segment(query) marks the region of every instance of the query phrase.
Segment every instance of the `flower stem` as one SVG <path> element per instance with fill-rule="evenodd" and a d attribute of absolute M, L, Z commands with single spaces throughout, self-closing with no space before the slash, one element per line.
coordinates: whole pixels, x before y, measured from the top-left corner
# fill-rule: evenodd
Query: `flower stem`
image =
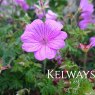
<path fill-rule="evenodd" d="M 87 51 L 84 56 L 84 70 L 86 70 L 86 66 L 87 60 Z"/>
<path fill-rule="evenodd" d="M 45 59 L 43 62 L 42 70 L 43 69 L 44 74 L 45 74 L 46 68 L 46 63 L 47 63 Z"/>
<path fill-rule="evenodd" d="M 78 15 L 79 11 L 78 9 L 73 16 L 71 20 L 71 24 L 75 26 L 77 25 L 76 16 Z M 74 22 L 74 20 L 75 20 L 75 21 Z"/>

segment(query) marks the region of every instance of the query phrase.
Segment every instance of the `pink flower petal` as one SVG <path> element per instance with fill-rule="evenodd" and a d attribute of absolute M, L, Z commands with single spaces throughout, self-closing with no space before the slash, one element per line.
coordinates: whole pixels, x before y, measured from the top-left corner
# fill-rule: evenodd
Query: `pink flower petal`
<path fill-rule="evenodd" d="M 62 24 L 57 22 L 58 21 L 50 20 L 46 20 L 45 25 L 46 23 L 46 26 L 50 27 L 50 28 L 53 32 L 54 30 L 57 31 L 61 30 L 63 27 L 63 25 Z"/>
<path fill-rule="evenodd" d="M 91 19 L 92 15 L 92 14 L 88 12 L 83 12 L 85 13 L 82 13 L 80 17 L 82 17 L 84 19 Z"/>
<path fill-rule="evenodd" d="M 34 20 L 31 24 L 29 24 L 27 25 L 25 31 L 25 32 L 28 31 L 26 32 L 31 32 L 33 35 L 37 37 L 37 39 L 40 39 L 41 35 L 42 37 L 43 30 L 42 30 L 44 27 L 44 23 L 39 19 Z"/>
<path fill-rule="evenodd" d="M 67 37 L 67 33 L 62 31 L 61 31 L 59 35 L 58 35 L 53 39 L 50 41 L 49 46 L 50 48 L 57 49 L 63 48 L 65 46 L 65 42 L 64 41 Z"/>
<path fill-rule="evenodd" d="M 83 8 L 87 7 L 88 3 L 88 0 L 80 0 L 80 8 L 85 9 Z"/>
<path fill-rule="evenodd" d="M 47 59 L 51 59 L 55 57 L 56 53 L 56 50 L 52 49 L 47 46 L 43 46 L 42 48 L 34 53 L 36 59 L 40 60 L 41 61 L 47 58 Z"/>
<path fill-rule="evenodd" d="M 34 35 L 30 32 L 24 32 L 24 33 L 21 37 L 21 41 L 27 43 L 35 43 L 33 42 L 37 43 L 38 41 L 37 34 L 36 36 Z"/>
<path fill-rule="evenodd" d="M 89 13 L 93 13 L 94 9 L 94 6 L 91 4 L 89 4 L 87 8 L 87 10 Z"/>
<path fill-rule="evenodd" d="M 46 15 L 46 19 L 55 20 L 57 19 L 58 15 L 52 11 L 50 10 L 49 9 Z"/>
<path fill-rule="evenodd" d="M 80 29 L 85 30 L 90 22 L 90 20 L 85 20 L 87 19 L 80 21 L 79 24 Z"/>
<path fill-rule="evenodd" d="M 91 37 L 90 40 L 91 41 L 95 41 L 95 37 Z"/>
<path fill-rule="evenodd" d="M 80 3 L 80 7 L 82 10 L 82 12 L 86 12 L 93 13 L 94 9 L 93 5 L 91 3 L 90 4 L 88 0 L 81 0 Z"/>
<path fill-rule="evenodd" d="M 52 39 L 59 35 L 61 31 L 60 30 L 62 29 L 63 25 L 62 24 L 57 22 L 53 20 L 46 20 L 45 25 L 46 29 L 47 29 L 45 33 L 48 33 L 45 35 L 48 35 L 50 39 Z"/>
<path fill-rule="evenodd" d="M 95 45 L 95 37 L 91 37 L 90 39 L 90 43 L 91 47 L 94 47 Z"/>
<path fill-rule="evenodd" d="M 9 68 L 5 66 L 4 66 L 0 68 L 2 69 L 0 70 L 5 70 Z"/>
<path fill-rule="evenodd" d="M 65 43 L 64 40 L 60 39 L 55 39 L 51 41 L 48 46 L 51 48 L 56 49 L 60 49 L 65 47 Z"/>
<path fill-rule="evenodd" d="M 42 46 L 38 43 L 23 43 L 22 48 L 24 51 L 29 52 L 33 52 L 39 50 L 41 47 Z"/>
<path fill-rule="evenodd" d="M 63 31 L 59 32 L 61 33 L 54 39 L 61 39 L 65 40 L 67 37 L 67 33 Z"/>
<path fill-rule="evenodd" d="M 25 11 L 27 11 L 29 9 L 29 5 L 27 4 L 26 0 L 13 0 L 19 5 L 20 5 L 21 8 Z"/>

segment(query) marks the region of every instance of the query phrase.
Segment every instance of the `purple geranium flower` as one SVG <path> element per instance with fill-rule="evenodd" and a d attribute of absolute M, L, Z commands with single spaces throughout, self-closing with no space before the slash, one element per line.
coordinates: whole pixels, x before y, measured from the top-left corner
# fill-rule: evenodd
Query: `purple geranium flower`
<path fill-rule="evenodd" d="M 83 19 L 79 22 L 79 26 L 82 30 L 86 29 L 89 24 L 91 24 L 95 23 L 95 20 L 93 20 L 93 16 L 92 16 L 94 9 L 93 5 L 91 3 L 90 4 L 88 0 L 81 0 L 79 10 L 80 8 L 81 13 L 80 18 L 81 18 Z"/>
<path fill-rule="evenodd" d="M 90 45 L 91 47 L 95 47 L 95 37 L 91 37 L 90 40 Z"/>
<path fill-rule="evenodd" d="M 56 20 L 58 16 L 57 14 L 50 10 L 49 9 L 46 15 L 46 19 Z"/>
<path fill-rule="evenodd" d="M 65 43 L 64 41 L 67 37 L 67 33 L 63 31 L 61 31 L 61 30 L 63 26 L 64 25 L 60 24 L 57 22 L 53 20 L 46 20 L 45 22 L 41 21 L 43 20 L 37 19 L 32 22 L 32 23 L 27 25 L 24 33 L 21 37 L 21 41 L 23 42 L 22 49 L 27 52 L 34 52 L 35 58 L 39 60 L 43 60 L 47 58 L 47 59 L 51 59 L 55 57 L 57 50 L 58 50 L 65 47 Z"/>
<path fill-rule="evenodd" d="M 82 30 L 86 29 L 89 24 L 92 23 L 92 24 L 95 23 L 95 21 L 92 16 L 93 15 L 88 12 L 85 12 L 81 14 L 82 15 L 79 17 L 83 19 L 79 22 L 79 25 Z"/>
<path fill-rule="evenodd" d="M 80 5 L 79 10 L 80 8 L 81 12 L 86 12 L 93 13 L 94 9 L 93 7 L 95 7 L 87 0 L 80 0 Z"/>
<path fill-rule="evenodd" d="M 18 5 L 20 5 L 21 8 L 25 11 L 27 11 L 29 9 L 29 5 L 27 4 L 25 0 L 15 0 Z"/>

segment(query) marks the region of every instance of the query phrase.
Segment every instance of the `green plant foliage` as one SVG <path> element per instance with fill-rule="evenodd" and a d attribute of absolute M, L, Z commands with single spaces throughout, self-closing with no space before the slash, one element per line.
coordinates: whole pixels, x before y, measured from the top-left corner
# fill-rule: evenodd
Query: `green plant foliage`
<path fill-rule="evenodd" d="M 70 95 L 94 95 L 94 91 L 90 88 L 92 88 L 92 84 L 86 79 L 76 78 L 77 79 L 73 79 L 71 82 L 71 86 L 69 90 Z"/>
<path fill-rule="evenodd" d="M 34 10 L 29 9 L 27 12 L 22 10 L 21 7 L 14 3 L 13 2 L 9 5 L 5 7 L 1 5 L 1 2 L 5 0 L 0 0 L 0 91 L 0 95 L 95 95 L 95 78 L 89 81 L 90 78 L 85 79 L 83 78 L 69 78 L 71 79 L 65 78 L 67 79 L 57 78 L 55 80 L 54 71 L 53 73 L 54 79 L 49 78 L 47 77 L 48 71 L 48 70 L 52 70 L 56 71 L 57 70 L 62 71 L 66 70 L 71 71 L 80 71 L 84 70 L 84 65 L 86 66 L 85 72 L 86 71 L 95 69 L 95 47 L 90 49 L 88 53 L 87 52 L 86 64 L 83 63 L 85 63 L 85 53 L 79 48 L 79 44 L 81 43 L 88 44 L 89 42 L 89 38 L 93 36 L 94 35 L 95 37 L 95 25 L 90 24 L 87 30 L 82 30 L 78 27 L 77 26 L 76 21 L 77 23 L 76 18 L 71 18 L 67 16 L 69 13 L 68 14 L 64 16 L 63 13 L 64 8 L 68 5 L 66 0 L 50 0 L 49 4 L 49 8 L 46 9 L 46 13 L 48 9 L 49 9 L 58 14 L 58 22 L 61 21 L 64 23 L 64 30 L 62 28 L 62 31 L 67 31 L 68 37 L 65 42 L 66 42 L 66 48 L 62 49 L 59 51 L 62 56 L 62 63 L 60 64 L 55 60 L 54 59 L 50 60 L 46 60 L 47 64 L 45 68 L 45 72 L 43 74 L 43 62 L 41 61 L 36 60 L 33 53 L 28 53 L 22 50 L 22 43 L 20 39 L 20 38 L 24 31 L 27 24 L 29 24 L 34 20 L 37 18 L 37 17 Z M 26 0 L 28 4 L 29 4 L 31 8 L 34 7 L 34 4 L 38 5 L 40 0 Z M 49 0 L 47 0 L 41 0 L 45 2 Z M 74 16 L 74 13 L 70 14 Z M 12 12 L 10 14 L 9 10 L 10 11 Z M 10 1 L 12 0 L 8 0 L 6 1 Z M 2 11 L 1 9 L 2 7 L 3 9 Z M 37 7 L 40 8 L 40 6 Z"/>

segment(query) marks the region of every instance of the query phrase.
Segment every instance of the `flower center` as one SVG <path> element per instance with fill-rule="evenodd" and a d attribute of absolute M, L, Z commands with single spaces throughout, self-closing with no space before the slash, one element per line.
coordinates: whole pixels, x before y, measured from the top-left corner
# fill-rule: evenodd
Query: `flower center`
<path fill-rule="evenodd" d="M 48 43 L 48 39 L 46 38 L 42 38 L 41 43 L 41 44 L 46 45 Z"/>

